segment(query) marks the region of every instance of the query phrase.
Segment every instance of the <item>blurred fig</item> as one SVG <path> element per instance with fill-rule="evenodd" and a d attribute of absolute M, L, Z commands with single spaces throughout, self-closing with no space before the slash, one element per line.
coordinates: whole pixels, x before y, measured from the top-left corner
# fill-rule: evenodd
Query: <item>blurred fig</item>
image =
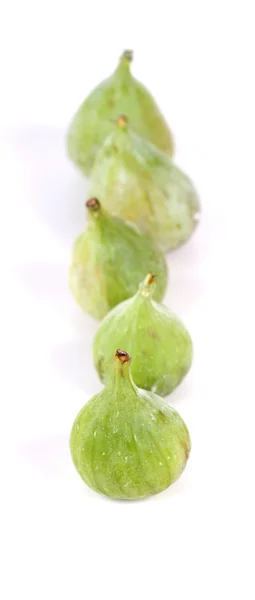
<path fill-rule="evenodd" d="M 71 265 L 69 271 L 69 278 L 70 288 L 77 302 L 83 310 L 100 319 L 112 308 L 117 304 L 130 297 L 134 294 L 145 272 L 151 269 L 158 273 L 158 284 L 156 294 L 158 301 L 163 298 L 167 284 L 167 265 L 163 254 L 148 237 L 138 231 L 136 227 L 117 217 L 112 216 L 102 209 L 99 201 L 95 197 L 87 201 L 88 224 L 84 231 L 76 240 L 73 247 Z"/>
<path fill-rule="evenodd" d="M 115 131 L 108 136 L 98 154 L 91 175 L 91 182 L 90 195 L 99 196 L 105 207 L 111 214 L 118 215 L 137 224 L 140 229 L 154 238 L 163 251 L 168 251 L 184 243 L 191 235 L 197 225 L 200 207 L 196 191 L 190 179 L 162 152 L 147 140 L 134 133 L 129 125 L 125 116 L 121 115 L 118 119 Z"/>
<path fill-rule="evenodd" d="M 89 95 L 79 108 L 70 125 L 67 138 L 68 157 L 88 175 L 94 162 L 96 155 L 104 140 L 114 128 L 113 121 L 119 113 L 125 113 L 129 118 L 133 128 L 138 134 L 148 139 L 171 157 L 173 153 L 173 140 L 168 127 L 161 113 L 152 96 L 146 88 L 132 76 L 130 69 L 133 53 L 127 49 L 122 55 L 116 69 L 110 77 L 99 84 Z"/>
<path fill-rule="evenodd" d="M 131 372 L 134 382 L 138 387 L 150 390 L 162 396 L 169 394 L 178 385 L 189 370 L 192 360 L 192 344 L 191 337 L 181 321 L 165 307 L 154 301 L 152 297 L 155 292 L 155 276 L 149 273 L 134 296 L 115 307 L 110 312 L 103 320 L 98 329 L 94 339 L 93 348 L 94 363 L 101 380 L 105 383 L 111 370 L 112 356 L 116 347 L 125 347 L 133 358 L 131 366 Z"/>

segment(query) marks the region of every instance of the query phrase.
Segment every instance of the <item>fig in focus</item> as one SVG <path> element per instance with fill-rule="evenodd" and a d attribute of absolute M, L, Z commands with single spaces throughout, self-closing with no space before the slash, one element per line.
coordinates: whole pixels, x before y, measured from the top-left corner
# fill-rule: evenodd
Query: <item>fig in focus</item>
<path fill-rule="evenodd" d="M 73 462 L 79 474 L 86 484 L 99 493 L 118 499 L 138 499 L 156 494 L 166 489 L 180 476 L 186 465 L 191 447 L 189 432 L 180 415 L 156 394 L 140 389 L 134 384 L 130 372 L 130 358 L 127 352 L 117 349 L 111 372 L 104 390 L 92 398 L 79 413 L 73 425 L 70 440 L 70 448 Z"/>
<path fill-rule="evenodd" d="M 134 296 L 115 307 L 103 320 L 98 329 L 93 342 L 93 353 L 94 363 L 101 380 L 105 383 L 111 371 L 112 356 L 116 347 L 125 347 L 133 358 L 131 366 L 131 372 L 134 382 L 138 387 L 155 392 L 161 396 L 169 394 L 182 380 L 191 366 L 193 350 L 191 337 L 182 322 L 164 306 L 157 303 L 153 298 L 156 286 L 155 277 L 150 272 Z"/>
<path fill-rule="evenodd" d="M 159 301 L 163 298 L 167 284 L 167 267 L 164 255 L 147 236 L 140 232 L 133 224 L 129 224 L 117 217 L 112 216 L 103 210 L 98 199 L 92 198 L 86 202 L 88 217 L 88 224 L 84 231 L 76 240 L 73 247 L 71 265 L 69 269 L 69 282 L 70 288 L 77 302 L 83 310 L 100 319 L 105 315 L 116 305 L 134 294 L 145 272 L 151 269 L 158 273 L 158 284 L 156 292 L 156 297 Z"/>
<path fill-rule="evenodd" d="M 91 175 L 91 182 L 90 195 L 99 197 L 107 210 L 112 214 L 116 214 L 129 221 L 136 223 L 139 228 L 152 237 L 163 251 L 168 251 L 184 243 L 191 235 L 197 226 L 200 210 L 200 206 L 197 194 L 192 182 L 163 152 L 150 142 L 136 134 L 132 129 L 132 122 L 130 118 L 130 127 L 126 116 L 120 114 L 114 131 L 108 136 L 98 153 Z"/>
<path fill-rule="evenodd" d="M 125 113 L 129 118 L 134 130 L 140 135 L 148 139 L 169 155 L 173 155 L 173 139 L 168 127 L 161 113 L 152 96 L 146 88 L 132 76 L 130 69 L 133 53 L 127 49 L 122 55 L 116 69 L 110 77 L 99 84 L 89 95 L 79 108 L 70 125 L 67 138 L 68 157 L 88 175 L 94 162 L 96 155 L 104 140 L 114 128 L 113 121 L 119 113 Z"/>

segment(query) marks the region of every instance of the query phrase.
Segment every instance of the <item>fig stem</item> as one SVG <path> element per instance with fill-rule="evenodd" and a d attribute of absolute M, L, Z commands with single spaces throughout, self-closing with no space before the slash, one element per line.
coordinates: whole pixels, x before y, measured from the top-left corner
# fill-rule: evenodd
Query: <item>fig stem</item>
<path fill-rule="evenodd" d="M 146 297 L 151 296 L 154 290 L 156 281 L 156 275 L 154 275 L 150 272 L 149 272 L 146 277 L 144 281 L 140 284 L 140 292 L 142 295 Z"/>
<path fill-rule="evenodd" d="M 132 360 L 127 352 L 120 349 L 117 349 L 115 355 L 116 358 L 123 364 Z"/>
<path fill-rule="evenodd" d="M 119 115 L 118 119 L 117 120 L 117 127 L 121 129 L 126 129 L 126 128 L 128 124 L 128 120 L 126 116 L 124 115 Z"/>
<path fill-rule="evenodd" d="M 156 279 L 156 275 L 155 275 L 150 272 L 149 272 L 146 277 L 144 283 L 146 285 L 151 285 Z"/>
<path fill-rule="evenodd" d="M 120 58 L 120 61 L 126 61 L 130 63 L 132 62 L 133 58 L 133 51 L 131 50 L 125 50 L 122 54 Z"/>
<path fill-rule="evenodd" d="M 99 201 L 97 198 L 93 197 L 94 198 L 90 198 L 86 203 L 86 206 L 90 212 L 96 212 L 100 210 L 101 206 Z"/>
<path fill-rule="evenodd" d="M 121 377 L 122 381 L 125 380 L 129 385 L 132 384 L 131 376 L 130 371 L 130 366 L 131 358 L 129 354 L 127 352 L 120 349 L 117 349 L 114 358 L 114 362 L 115 368 L 113 372 L 113 381 L 115 381 L 115 384 L 120 381 L 119 378 L 119 374 Z"/>

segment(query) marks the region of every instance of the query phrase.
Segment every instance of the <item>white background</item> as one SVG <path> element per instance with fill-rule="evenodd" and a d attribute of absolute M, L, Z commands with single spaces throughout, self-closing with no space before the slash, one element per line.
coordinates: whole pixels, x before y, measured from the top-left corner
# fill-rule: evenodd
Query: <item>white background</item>
<path fill-rule="evenodd" d="M 253 282 L 254 278 L 254 161 L 255 157 L 254 22 L 252 1 L 189 1 L 145 3 L 130 0 L 126 3 L 46 0 L 41 2 L 13 1 L 1 3 L 1 93 L 0 97 L 1 151 L 1 349 L 1 539 L 3 551 L 1 583 L 3 600 L 122 599 L 161 598 L 209 600 L 234 598 L 254 599 L 254 435 L 254 367 L 255 343 Z M 135 51 L 133 73 L 151 89 L 166 116 L 177 140 L 176 162 L 192 177 L 200 193 L 203 212 L 200 226 L 190 243 L 168 256 L 171 280 L 165 303 L 183 318 L 193 337 L 195 352 L 194 366 L 183 383 L 169 399 L 189 425 L 193 446 L 188 466 L 179 481 L 167 491 L 148 500 L 135 503 L 115 502 L 101 497 L 85 487 L 72 466 L 68 446 L 69 433 L 76 414 L 87 399 L 101 388 L 91 361 L 91 343 L 98 323 L 81 313 L 69 293 L 66 278 L 71 245 L 83 225 L 87 183 L 65 157 L 64 134 L 72 114 L 88 92 L 114 69 L 120 54 L 127 47 Z"/>

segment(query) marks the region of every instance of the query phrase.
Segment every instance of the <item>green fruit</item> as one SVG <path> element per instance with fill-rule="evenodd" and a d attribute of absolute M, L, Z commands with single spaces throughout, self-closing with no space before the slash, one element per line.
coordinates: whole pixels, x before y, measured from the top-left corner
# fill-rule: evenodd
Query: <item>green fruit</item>
<path fill-rule="evenodd" d="M 90 94 L 80 107 L 71 122 L 67 138 L 67 145 L 69 157 L 87 174 L 91 171 L 96 155 L 104 140 L 114 128 L 113 121 L 119 113 L 125 113 L 129 118 L 135 131 L 152 142 L 171 157 L 173 153 L 173 140 L 168 127 L 162 115 L 153 98 L 146 88 L 131 75 L 130 68 L 133 52 L 126 50 L 121 57 L 118 67 L 109 78 L 99 84 Z"/>
<path fill-rule="evenodd" d="M 147 140 L 140 137 L 129 128 L 125 116 L 121 115 L 118 120 L 114 131 L 108 136 L 98 154 L 91 175 L 91 184 L 90 195 L 99 197 L 108 211 L 137 224 L 140 229 L 152 236 L 163 251 L 168 251 L 185 242 L 190 236 L 196 227 L 200 208 L 198 198 L 192 182 L 179 168 L 175 166 L 167 156 Z"/>
<path fill-rule="evenodd" d="M 73 248 L 71 265 L 69 271 L 69 280 L 70 288 L 77 302 L 83 310 L 100 319 L 112 308 L 117 304 L 130 297 L 134 294 L 145 272 L 153 269 L 158 276 L 158 286 L 156 296 L 159 301 L 163 298 L 167 284 L 167 265 L 163 254 L 148 237 L 138 231 L 137 228 L 117 217 L 112 216 L 102 209 L 100 203 L 95 197 L 87 201 L 88 219 L 88 226 L 75 242 Z"/>
<path fill-rule="evenodd" d="M 76 469 L 87 485 L 98 492 L 117 499 L 139 499 L 155 494 L 164 490 L 180 476 L 186 464 L 191 448 L 189 433 L 185 424 L 179 414 L 154 393 L 142 390 L 135 386 L 130 373 L 130 357 L 125 351 L 117 350 L 115 355 L 114 364 L 105 389 L 90 400 L 79 413 L 73 425 L 70 440 L 71 455 Z"/>
<path fill-rule="evenodd" d="M 115 307 L 104 319 L 100 325 L 94 338 L 93 349 L 94 363 L 101 380 L 105 383 L 111 370 L 112 357 L 116 347 L 126 347 L 130 355 L 134 357 L 132 361 L 131 370 L 133 380 L 138 387 L 150 390 L 162 396 L 169 394 L 178 385 L 189 370 L 192 360 L 192 342 L 188 332 L 180 320 L 165 307 L 152 300 L 152 295 L 155 289 L 155 278 L 150 272 L 136 294 L 131 298 Z"/>

